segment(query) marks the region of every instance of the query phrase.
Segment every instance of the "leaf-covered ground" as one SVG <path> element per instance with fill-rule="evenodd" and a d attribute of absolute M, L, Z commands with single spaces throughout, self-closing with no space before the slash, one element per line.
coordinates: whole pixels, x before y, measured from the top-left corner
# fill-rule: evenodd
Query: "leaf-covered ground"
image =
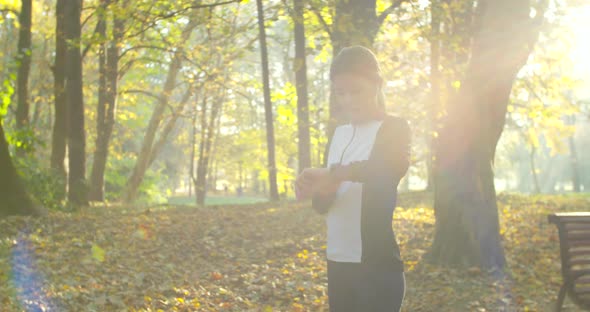
<path fill-rule="evenodd" d="M 303 205 L 273 206 L 261 204 L 256 206 L 190 208 L 186 207 L 147 210 L 95 207 L 76 214 L 54 213 L 42 219 L 14 218 L 0 220 L 0 311 L 258 311 L 327 311 L 324 222 L 322 218 Z M 413 197 L 402 197 L 393 222 L 406 264 L 407 289 L 403 311 L 551 311 L 561 282 L 557 234 L 556 229 L 546 221 L 548 213 L 555 211 L 577 211 L 589 209 L 590 198 L 581 196 L 558 197 L 554 196 L 500 196 L 502 230 L 508 262 L 507 279 L 501 282 L 491 280 L 477 269 L 461 270 L 435 267 L 420 260 L 431 242 L 434 225 L 433 213 L 429 203 Z M 564 311 L 578 311 L 567 298 Z"/>

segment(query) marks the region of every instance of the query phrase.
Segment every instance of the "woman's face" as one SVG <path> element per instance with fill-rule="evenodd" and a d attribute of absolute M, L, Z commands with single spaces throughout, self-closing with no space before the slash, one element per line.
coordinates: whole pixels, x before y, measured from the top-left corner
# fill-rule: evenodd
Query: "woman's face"
<path fill-rule="evenodd" d="M 352 123 L 358 123 L 368 121 L 375 117 L 378 111 L 377 96 L 379 89 L 377 83 L 359 75 L 349 74 L 344 73 L 336 75 L 332 80 L 333 85 L 333 97 L 337 105 L 341 107 L 344 113 Z"/>

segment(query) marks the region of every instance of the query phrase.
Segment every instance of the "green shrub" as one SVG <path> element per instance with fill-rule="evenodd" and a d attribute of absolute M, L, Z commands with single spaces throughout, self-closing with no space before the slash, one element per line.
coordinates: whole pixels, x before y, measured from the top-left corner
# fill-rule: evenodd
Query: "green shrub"
<path fill-rule="evenodd" d="M 20 158 L 14 158 L 16 168 L 20 175 L 22 180 L 30 194 L 46 208 L 56 210 L 62 210 L 64 206 L 64 200 L 66 196 L 65 190 L 66 190 L 65 179 L 53 170 L 40 165 L 39 162 L 29 157 L 22 157 Z"/>
<path fill-rule="evenodd" d="M 109 157 L 105 173 L 105 199 L 113 201 L 119 200 L 122 196 L 129 177 L 137 160 L 129 156 L 122 157 Z M 148 169 L 139 188 L 138 195 L 138 202 L 146 202 L 150 203 L 159 202 L 165 202 L 167 189 L 165 185 L 166 180 L 160 169 Z"/>

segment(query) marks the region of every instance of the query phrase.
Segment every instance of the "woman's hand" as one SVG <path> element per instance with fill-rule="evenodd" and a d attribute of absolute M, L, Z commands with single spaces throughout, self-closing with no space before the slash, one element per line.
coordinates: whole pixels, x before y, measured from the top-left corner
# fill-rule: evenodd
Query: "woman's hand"
<path fill-rule="evenodd" d="M 295 192 L 297 200 L 305 200 L 311 198 L 311 197 L 313 193 L 313 182 L 308 173 L 307 175 L 305 171 L 310 169 L 305 169 L 297 178 L 295 182 Z"/>
<path fill-rule="evenodd" d="M 335 181 L 333 177 L 330 174 L 329 169 L 325 168 L 307 168 L 297 178 L 295 187 L 296 191 L 296 195 L 299 200 L 304 200 L 316 195 L 331 195 L 335 193 L 340 185 L 340 181 Z"/>

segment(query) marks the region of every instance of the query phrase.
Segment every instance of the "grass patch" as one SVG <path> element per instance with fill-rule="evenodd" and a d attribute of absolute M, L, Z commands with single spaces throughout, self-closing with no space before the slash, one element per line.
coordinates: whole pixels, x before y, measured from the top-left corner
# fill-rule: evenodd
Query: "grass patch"
<path fill-rule="evenodd" d="M 205 206 L 220 205 L 243 205 L 261 203 L 266 202 L 269 200 L 263 197 L 245 196 L 237 197 L 239 196 L 207 196 L 205 202 Z M 181 196 L 177 196 L 168 198 L 168 205 L 195 205 L 196 201 L 195 197 Z"/>

